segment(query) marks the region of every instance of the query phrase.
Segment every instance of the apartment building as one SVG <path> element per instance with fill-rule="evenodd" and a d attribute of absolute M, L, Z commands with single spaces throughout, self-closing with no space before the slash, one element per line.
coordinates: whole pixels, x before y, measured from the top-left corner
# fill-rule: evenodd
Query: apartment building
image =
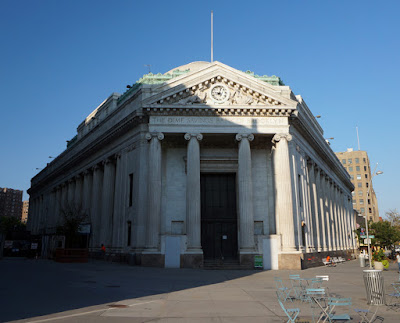
<path fill-rule="evenodd" d="M 350 175 L 355 188 L 352 195 L 353 208 L 360 214 L 365 215 L 367 214 L 369 220 L 375 221 L 379 221 L 379 216 L 378 203 L 371 179 L 371 170 L 370 163 L 367 152 L 359 150 L 355 151 L 350 147 L 346 152 L 337 152 L 336 154 L 339 159 Z"/>

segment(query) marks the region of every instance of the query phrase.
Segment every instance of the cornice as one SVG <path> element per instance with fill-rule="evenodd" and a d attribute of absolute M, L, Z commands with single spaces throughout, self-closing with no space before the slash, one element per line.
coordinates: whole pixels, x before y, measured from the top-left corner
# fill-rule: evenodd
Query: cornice
<path fill-rule="evenodd" d="M 33 179 L 31 188 L 28 190 L 28 194 L 32 194 L 44 187 L 50 182 L 67 171 L 99 150 L 116 138 L 127 132 L 140 123 L 147 123 L 149 119 L 145 116 L 137 115 L 134 111 L 114 126 L 113 129 L 104 133 L 94 141 L 91 142 L 85 147 L 80 148 L 78 152 L 71 157 L 67 158 L 65 162 L 60 165 L 43 178 L 40 179 L 35 179 L 37 176 L 43 173 L 43 171 L 35 176 L 34 180 L 39 182 L 37 184 L 33 184 Z M 66 157 L 73 152 L 69 150 L 62 153 L 62 156 L 59 156 L 59 161 Z"/>

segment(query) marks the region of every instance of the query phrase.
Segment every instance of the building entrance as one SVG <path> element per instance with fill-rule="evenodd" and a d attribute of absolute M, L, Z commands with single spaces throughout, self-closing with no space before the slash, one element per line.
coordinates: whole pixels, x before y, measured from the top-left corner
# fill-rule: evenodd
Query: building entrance
<path fill-rule="evenodd" d="M 201 174 L 201 242 L 204 256 L 204 260 L 236 260 L 238 256 L 237 219 L 236 206 L 236 189 L 235 184 L 236 174 Z"/>

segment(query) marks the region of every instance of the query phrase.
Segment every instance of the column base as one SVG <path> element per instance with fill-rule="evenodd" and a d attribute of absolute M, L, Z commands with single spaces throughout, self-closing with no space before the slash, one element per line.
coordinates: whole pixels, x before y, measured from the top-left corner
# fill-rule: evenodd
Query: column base
<path fill-rule="evenodd" d="M 301 270 L 302 268 L 302 254 L 300 253 L 282 253 L 278 255 L 278 259 L 279 269 L 297 270 Z"/>
<path fill-rule="evenodd" d="M 158 252 L 153 252 L 149 250 L 145 250 L 140 256 L 140 262 L 142 266 L 151 267 L 164 267 L 165 261 L 165 255 L 162 254 Z"/>
<path fill-rule="evenodd" d="M 202 268 L 203 266 L 204 259 L 202 250 L 195 249 L 199 252 L 193 252 L 189 250 L 185 253 L 180 255 L 181 264 L 181 268 Z"/>

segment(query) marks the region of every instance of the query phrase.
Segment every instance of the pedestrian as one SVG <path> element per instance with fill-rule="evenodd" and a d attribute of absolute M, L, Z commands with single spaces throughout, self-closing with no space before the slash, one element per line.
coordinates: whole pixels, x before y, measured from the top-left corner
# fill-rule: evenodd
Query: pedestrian
<path fill-rule="evenodd" d="M 101 252 L 103 260 L 105 257 L 106 249 L 104 245 L 105 244 L 101 244 Z"/>
<path fill-rule="evenodd" d="M 398 265 L 398 273 L 400 273 L 400 253 L 397 253 L 396 257 Z"/>

